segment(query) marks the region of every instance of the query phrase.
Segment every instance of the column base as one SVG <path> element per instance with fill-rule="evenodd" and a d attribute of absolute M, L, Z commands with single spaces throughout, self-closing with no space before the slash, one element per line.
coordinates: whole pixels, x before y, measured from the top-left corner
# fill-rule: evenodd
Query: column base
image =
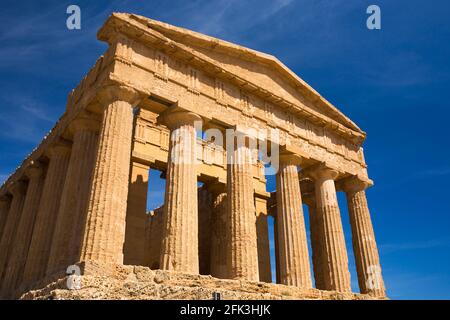
<path fill-rule="evenodd" d="M 82 270 L 80 278 L 80 289 L 72 290 L 67 289 L 67 276 L 63 275 L 58 278 L 46 279 L 47 283 L 42 282 L 35 287 L 36 289 L 25 292 L 20 298 L 24 300 L 106 300 L 118 299 L 133 300 L 167 300 L 171 299 L 188 300 L 212 300 L 213 293 L 219 292 L 223 300 L 373 300 L 378 299 L 368 295 L 353 293 L 343 293 L 313 289 L 305 289 L 277 284 L 223 279 L 214 278 L 210 276 L 194 275 L 179 272 L 159 270 L 152 270 L 146 267 L 136 266 L 110 265 L 106 266 L 92 262 L 82 262 L 78 264 Z"/>

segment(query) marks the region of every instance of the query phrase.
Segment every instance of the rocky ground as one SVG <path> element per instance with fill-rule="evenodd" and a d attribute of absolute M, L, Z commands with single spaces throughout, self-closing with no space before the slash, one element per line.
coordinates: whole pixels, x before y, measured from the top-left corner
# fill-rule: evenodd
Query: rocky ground
<path fill-rule="evenodd" d="M 136 300 L 182 299 L 187 300 L 211 300 L 214 292 L 220 293 L 223 300 L 268 300 L 291 299 L 306 299 L 345 300 L 350 299 L 363 300 L 372 298 L 366 295 L 350 293 L 342 293 L 312 289 L 302 289 L 294 287 L 268 283 L 218 279 L 210 276 L 192 275 L 175 272 L 156 270 L 138 266 L 115 266 L 114 271 L 104 276 L 99 272 L 85 272 L 77 278 L 62 277 L 39 289 L 26 292 L 20 299 L 67 299 Z M 68 289 L 67 280 L 78 288 Z"/>

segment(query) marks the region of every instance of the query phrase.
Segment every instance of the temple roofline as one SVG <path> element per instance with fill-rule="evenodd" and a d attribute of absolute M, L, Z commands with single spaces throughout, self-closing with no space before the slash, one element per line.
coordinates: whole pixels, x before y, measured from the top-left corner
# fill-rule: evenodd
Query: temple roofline
<path fill-rule="evenodd" d="M 97 36 L 99 40 L 105 41 L 109 40 L 106 30 L 120 21 L 125 22 L 132 20 L 138 23 L 143 27 L 147 27 L 167 38 L 167 40 L 179 43 L 179 39 L 189 39 L 189 42 L 204 48 L 213 49 L 218 52 L 224 52 L 230 55 L 237 56 L 242 59 L 256 61 L 270 67 L 274 67 L 287 81 L 291 83 L 296 90 L 312 102 L 316 103 L 325 110 L 329 110 L 333 115 L 332 119 L 336 121 L 360 136 L 360 144 L 365 140 L 366 133 L 361 129 L 350 119 L 339 110 L 331 103 L 323 97 L 307 83 L 282 63 L 279 59 L 272 55 L 257 51 L 252 49 L 210 36 L 205 35 L 191 30 L 175 26 L 138 15 L 126 13 L 113 13 L 107 20 L 98 32 Z"/>

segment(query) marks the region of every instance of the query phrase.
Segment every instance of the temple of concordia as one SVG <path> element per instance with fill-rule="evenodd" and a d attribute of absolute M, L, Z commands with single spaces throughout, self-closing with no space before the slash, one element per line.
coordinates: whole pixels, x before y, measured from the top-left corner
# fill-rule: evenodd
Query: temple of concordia
<path fill-rule="evenodd" d="M 69 96 L 65 112 L 50 132 L 0 188 L 0 299 L 70 298 L 77 295 L 82 298 L 211 299 L 210 293 L 219 292 L 226 299 L 385 299 L 385 294 L 377 247 L 364 189 L 371 185 L 361 146 L 366 136 L 361 129 L 273 56 L 133 14 L 113 13 L 98 32 L 98 39 L 108 43 L 108 49 Z M 217 141 L 204 139 L 197 132 L 195 123 L 202 123 L 202 129 L 233 130 L 245 134 L 249 128 L 257 130 L 273 129 L 279 131 L 279 168 L 276 174 L 276 192 L 266 192 L 265 166 L 261 161 L 246 161 L 256 153 L 250 142 L 230 150 Z M 336 191 L 345 192 L 350 217 L 352 244 L 360 293 L 352 292 L 345 239 Z M 158 169 L 166 180 L 164 205 L 147 213 L 147 203 L 149 169 Z M 274 219 L 275 265 L 271 267 L 268 219 Z M 68 270 L 79 273 L 80 285 L 73 290 L 68 284 Z M 311 255 L 309 251 L 303 205 L 308 207 Z M 244 161 L 227 161 L 230 156 Z"/>

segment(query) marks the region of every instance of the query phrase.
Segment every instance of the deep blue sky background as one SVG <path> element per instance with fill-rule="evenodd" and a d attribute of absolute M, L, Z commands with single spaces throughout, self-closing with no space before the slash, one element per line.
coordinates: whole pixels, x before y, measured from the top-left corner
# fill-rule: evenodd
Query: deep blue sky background
<path fill-rule="evenodd" d="M 377 238 L 388 295 L 394 299 L 417 298 L 450 298 L 450 151 L 448 139 L 450 109 L 448 96 L 450 89 L 450 2 L 445 0 L 417 1 L 280 0 L 166 1 L 44 1 L 2 0 L 0 14 L 0 111 L 0 181 L 4 180 L 36 145 L 64 111 L 67 96 L 106 48 L 105 44 L 96 40 L 96 32 L 112 11 L 132 12 L 204 33 L 275 55 L 289 67 L 358 124 L 369 135 L 364 146 L 371 177 L 376 185 L 367 192 Z M 378 4 L 382 11 L 382 31 L 370 31 L 365 27 L 366 9 L 369 4 Z M 82 29 L 77 31 L 66 30 L 66 7 L 71 4 L 80 5 L 82 12 Z M 162 181 L 152 172 L 149 191 L 149 208 L 162 203 Z M 351 240 L 345 200 L 341 194 L 340 201 L 348 248 L 351 253 Z M 350 266 L 355 291 L 357 287 L 353 258 L 350 253 Z M 274 189 L 274 178 L 269 178 L 269 191 Z"/>

